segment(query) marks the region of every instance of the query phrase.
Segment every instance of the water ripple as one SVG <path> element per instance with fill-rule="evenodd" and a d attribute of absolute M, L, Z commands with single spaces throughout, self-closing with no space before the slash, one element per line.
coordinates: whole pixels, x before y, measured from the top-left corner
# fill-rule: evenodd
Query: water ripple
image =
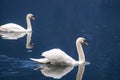
<path fill-rule="evenodd" d="M 36 66 L 40 66 L 39 65 L 33 62 L 28 59 L 24 59 L 14 58 L 9 57 L 5 55 L 0 55 L 0 76 L 9 76 L 13 75 L 11 76 L 16 75 L 21 75 L 22 74 L 23 76 L 23 73 L 26 74 L 30 72 L 30 71 L 34 71 L 33 70 Z"/>

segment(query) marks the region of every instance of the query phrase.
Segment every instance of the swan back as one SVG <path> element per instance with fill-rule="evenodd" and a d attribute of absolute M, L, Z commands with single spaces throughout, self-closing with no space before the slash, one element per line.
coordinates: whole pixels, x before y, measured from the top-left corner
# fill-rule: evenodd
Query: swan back
<path fill-rule="evenodd" d="M 8 24 L 1 25 L 0 30 L 0 31 L 7 32 L 18 32 L 25 31 L 25 29 L 21 26 L 17 24 L 13 23 L 6 23 Z"/>
<path fill-rule="evenodd" d="M 52 64 L 59 65 L 57 64 L 63 65 L 67 65 L 65 64 L 70 65 L 75 65 L 76 63 L 76 62 L 73 58 L 68 55 L 63 51 L 59 49 L 53 49 L 42 53 L 42 57 L 43 56 L 49 60 L 50 60 L 51 64 Z"/>

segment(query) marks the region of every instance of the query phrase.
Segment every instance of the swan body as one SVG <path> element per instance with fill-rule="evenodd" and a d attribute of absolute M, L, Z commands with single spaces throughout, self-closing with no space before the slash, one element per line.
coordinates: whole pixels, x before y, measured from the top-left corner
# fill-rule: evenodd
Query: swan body
<path fill-rule="evenodd" d="M 33 15 L 34 14 L 27 14 L 26 19 L 27 25 L 27 29 L 26 29 L 19 25 L 14 23 L 8 23 L 0 26 L 0 31 L 7 32 L 28 32 L 32 31 L 32 29 L 30 19 L 34 19 L 33 20 L 35 19 Z"/>
<path fill-rule="evenodd" d="M 54 65 L 58 64 L 59 66 L 59 64 L 63 65 L 68 64 L 73 65 L 77 63 L 72 57 L 68 56 L 65 52 L 61 50 L 56 48 L 57 49 L 53 49 L 42 53 L 42 56 L 46 58 L 38 59 L 29 58 L 32 60 L 39 63 L 50 63 Z"/>
<path fill-rule="evenodd" d="M 79 59 L 79 61 L 74 60 L 73 58 L 68 55 L 63 51 L 59 49 L 53 49 L 42 53 L 42 56 L 46 58 L 37 59 L 31 58 L 30 59 L 36 62 L 45 64 L 48 63 L 55 65 L 77 65 L 85 63 L 85 57 L 81 43 L 82 44 L 83 43 L 87 45 L 85 38 L 79 37 L 76 41 L 76 45 L 78 53 Z"/>

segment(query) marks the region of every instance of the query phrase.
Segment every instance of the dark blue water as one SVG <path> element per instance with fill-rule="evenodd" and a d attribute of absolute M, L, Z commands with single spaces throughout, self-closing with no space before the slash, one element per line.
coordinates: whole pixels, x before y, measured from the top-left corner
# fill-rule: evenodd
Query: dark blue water
<path fill-rule="evenodd" d="M 27 35 L 25 35 L 19 39 L 11 40 L 0 38 L 0 80 L 51 80 L 55 80 L 54 78 L 48 77 L 42 74 L 43 73 L 39 70 L 33 70 L 40 65 L 30 61 L 28 57 L 41 58 L 41 53 L 47 50 L 49 50 L 55 48 L 59 48 L 63 50 L 69 55 L 75 59 L 77 60 L 78 59 L 77 54 L 75 43 L 76 39 L 80 36 L 84 37 L 88 40 L 89 46 L 84 46 L 84 49 L 86 57 L 86 61 L 88 61 L 92 64 L 85 66 L 85 70 L 83 75 L 82 80 L 120 80 L 119 73 L 120 75 L 120 63 L 119 61 L 120 53 L 120 1 L 118 0 L 18 0 L 1 0 L 0 3 L 0 25 L 11 22 L 16 23 L 26 28 L 26 24 L 25 17 L 27 13 L 31 13 L 35 15 L 36 21 L 32 21 L 32 25 L 33 31 L 31 36 L 31 40 L 30 45 L 34 46 L 30 48 L 26 48 L 26 39 Z M 60 79 L 58 80 L 76 80 L 76 76 L 78 69 L 78 67 L 74 67 L 70 72 L 65 75 Z M 58 71 L 59 69 L 54 68 Z M 67 68 L 62 68 L 65 69 Z"/>

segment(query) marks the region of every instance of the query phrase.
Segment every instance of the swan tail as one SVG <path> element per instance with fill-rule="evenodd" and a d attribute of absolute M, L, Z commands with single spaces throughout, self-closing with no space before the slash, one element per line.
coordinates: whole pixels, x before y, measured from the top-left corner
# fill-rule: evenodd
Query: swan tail
<path fill-rule="evenodd" d="M 46 64 L 50 62 L 48 59 L 44 58 L 40 59 L 30 58 L 30 60 L 34 61 L 41 64 Z"/>

